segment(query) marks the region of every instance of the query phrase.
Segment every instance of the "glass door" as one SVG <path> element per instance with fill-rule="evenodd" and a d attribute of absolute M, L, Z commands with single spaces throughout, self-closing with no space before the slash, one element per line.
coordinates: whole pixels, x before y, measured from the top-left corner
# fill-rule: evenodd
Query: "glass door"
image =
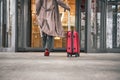
<path fill-rule="evenodd" d="M 42 39 L 41 35 L 42 37 L 39 26 L 37 23 L 36 14 L 35 9 L 36 11 L 35 6 L 35 0 L 31 0 L 31 48 L 43 48 L 42 43 Z M 73 1 L 69 0 L 63 0 L 65 3 L 69 5 L 71 9 L 70 14 L 71 14 L 70 19 L 71 30 L 75 29 L 75 4 L 76 0 L 71 0 Z M 58 37 L 54 37 L 54 42 L 53 46 L 54 50 L 66 50 L 66 35 L 64 38 Z M 59 6 L 60 13 L 62 25 L 64 29 L 65 33 L 65 36 L 68 29 L 68 15 L 67 10 L 65 13 L 63 8 Z"/>
<path fill-rule="evenodd" d="M 88 48 L 93 49 L 101 48 L 100 47 L 100 20 L 101 14 L 100 10 L 101 12 L 100 7 L 100 1 L 98 0 L 80 0 L 79 3 L 81 3 L 77 6 L 79 6 L 79 12 L 80 10 L 79 16 L 80 14 L 80 19 L 77 21 L 81 21 L 79 22 L 80 24 L 80 39 L 81 45 L 80 43 L 81 47 L 80 46 L 81 50 L 82 51 L 87 51 L 88 44 L 90 47 Z"/>
<path fill-rule="evenodd" d="M 71 9 L 70 10 L 70 22 L 71 30 L 74 30 L 75 28 L 75 6 L 76 0 L 71 0 L 73 1 L 69 0 L 64 0 L 65 3 L 69 5 Z M 64 12 L 64 8 L 60 7 L 59 7 L 61 19 L 63 28 L 64 28 L 65 36 L 68 30 L 68 12 L 66 12 L 68 11 Z M 65 49 L 66 47 L 66 35 L 64 38 L 56 37 L 54 39 L 54 48 L 57 49 Z"/>
<path fill-rule="evenodd" d="M 80 10 L 79 8 L 80 14 L 79 12 L 80 18 L 80 34 L 81 46 L 81 50 L 85 51 L 86 52 L 97 52 L 101 50 L 103 48 L 105 41 L 106 38 L 104 38 L 105 33 L 104 29 L 105 31 L 105 15 L 106 17 L 105 12 L 105 8 L 103 8 L 107 6 L 105 6 L 106 2 L 105 0 L 80 0 Z"/>
<path fill-rule="evenodd" d="M 43 51 L 44 49 L 43 50 L 42 39 L 40 29 L 38 23 L 37 25 L 36 12 L 36 8 L 35 4 L 36 0 L 18 0 L 17 7 L 18 5 L 17 10 L 18 10 L 17 12 L 18 18 L 17 16 L 18 20 L 18 28 L 17 35 L 18 33 L 17 40 L 18 51 Z M 56 37 L 54 37 L 53 49 L 55 50 L 64 51 L 66 50 L 66 34 L 64 38 Z M 75 29 L 75 4 L 76 0 L 63 0 L 65 3 L 69 5 L 71 9 L 70 13 L 71 15 L 70 19 L 71 23 L 71 29 Z M 65 13 L 63 8 L 59 6 L 60 14 L 63 28 L 64 28 L 65 33 L 67 32 L 68 26 L 67 27 L 68 19 L 67 21 L 68 17 L 67 13 L 66 11 Z"/>
<path fill-rule="evenodd" d="M 120 1 L 119 0 L 109 1 L 111 0 L 108 1 L 107 12 L 107 30 L 106 30 L 107 44 L 106 43 L 107 46 L 106 45 L 107 48 L 108 49 L 120 49 Z"/>
<path fill-rule="evenodd" d="M 102 45 L 99 43 L 103 41 L 101 41 L 102 36 L 101 38 L 103 26 L 102 25 L 103 23 L 101 21 L 101 17 L 103 13 L 102 14 L 101 6 L 104 1 L 98 0 L 91 0 L 91 17 L 90 21 L 91 19 L 90 24 L 90 28 L 91 26 L 90 31 L 90 33 L 91 37 L 90 35 L 91 41 L 91 49 L 98 50 L 99 50 Z"/>
<path fill-rule="evenodd" d="M 41 36 L 40 29 L 37 23 L 36 13 L 35 0 L 31 0 L 31 20 L 32 18 L 31 23 L 32 23 L 31 26 L 32 26 L 31 31 L 31 47 L 34 48 L 42 48 L 42 37 Z"/>
<path fill-rule="evenodd" d="M 80 3 L 80 47 L 81 51 L 84 51 L 85 49 L 85 33 L 86 19 L 86 0 L 81 0 Z"/>
<path fill-rule="evenodd" d="M 88 41 L 89 51 L 90 52 L 106 52 L 106 14 L 107 0 L 91 0 L 90 9 L 91 9 L 90 12 L 90 20 L 89 18 L 90 22 L 88 21 L 90 26 L 87 27 L 89 27 L 88 30 L 89 34 L 87 35 L 91 36 L 89 38 L 90 40 Z M 91 42 L 90 43 L 89 43 L 90 42 L 89 41 Z"/>

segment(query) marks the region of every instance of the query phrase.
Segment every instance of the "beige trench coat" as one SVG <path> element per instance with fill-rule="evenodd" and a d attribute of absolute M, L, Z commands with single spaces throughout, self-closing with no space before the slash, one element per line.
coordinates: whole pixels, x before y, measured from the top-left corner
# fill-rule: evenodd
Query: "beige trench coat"
<path fill-rule="evenodd" d="M 54 36 L 64 37 L 64 32 L 63 28 L 61 24 L 61 19 L 60 18 L 58 5 L 59 5 L 64 8 L 68 10 L 70 10 L 70 9 L 64 2 L 63 4 L 63 0 L 36 0 L 36 12 L 37 16 L 38 24 L 41 28 L 41 31 L 49 35 Z"/>

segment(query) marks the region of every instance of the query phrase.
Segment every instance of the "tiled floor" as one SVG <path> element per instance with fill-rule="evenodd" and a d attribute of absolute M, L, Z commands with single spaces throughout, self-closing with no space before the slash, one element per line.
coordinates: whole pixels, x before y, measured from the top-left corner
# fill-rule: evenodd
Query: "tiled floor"
<path fill-rule="evenodd" d="M 44 57 L 43 53 L 41 51 L 40 53 L 32 52 L 26 53 L 0 53 L 0 80 L 120 80 L 120 54 L 112 53 L 91 53 L 87 54 L 85 53 L 81 53 L 81 56 L 76 58 L 77 57 L 66 57 L 66 53 L 50 53 L 52 54 L 48 57 Z"/>

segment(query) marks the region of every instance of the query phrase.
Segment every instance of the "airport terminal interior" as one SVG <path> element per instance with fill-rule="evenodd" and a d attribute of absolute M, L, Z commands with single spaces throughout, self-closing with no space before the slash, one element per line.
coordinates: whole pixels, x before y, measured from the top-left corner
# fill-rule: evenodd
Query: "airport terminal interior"
<path fill-rule="evenodd" d="M 70 6 L 70 22 L 71 30 L 75 30 L 79 33 L 80 43 L 80 50 L 86 52 L 120 52 L 120 1 L 118 0 L 63 0 L 66 4 Z M 40 27 L 37 23 L 36 14 L 35 9 L 36 11 L 35 2 L 37 0 L 16 0 L 13 4 L 12 0 L 11 1 L 7 0 L 0 0 L 0 47 L 0 51 L 9 50 L 15 49 L 15 51 L 39 51 L 43 50 L 42 43 L 42 37 Z M 65 51 L 66 49 L 66 37 L 60 38 L 62 37 L 54 37 L 54 41 L 53 45 L 50 46 L 53 47 L 55 51 Z M 64 12 L 63 8 L 59 6 L 60 14 L 62 25 L 64 29 L 65 34 L 67 33 L 68 29 L 68 11 Z"/>
<path fill-rule="evenodd" d="M 120 46 L 120 31 L 119 27 L 120 23 L 119 25 L 120 19 L 119 21 L 120 12 L 119 14 L 120 10 L 120 5 L 115 5 L 114 0 L 110 2 L 109 2 L 107 6 L 108 9 L 105 11 L 107 11 L 106 16 L 107 20 L 106 21 L 106 47 L 108 48 L 112 48 L 114 47 L 119 48 Z M 98 1 L 96 0 L 92 0 L 91 7 L 91 24 L 90 22 L 91 26 L 91 40 L 92 38 L 91 44 L 93 48 L 100 48 L 100 37 L 101 35 L 100 36 L 101 27 L 100 29 L 101 23 L 101 6 L 99 0 Z M 31 34 L 32 32 L 31 39 L 32 39 L 31 42 L 31 47 L 42 47 L 42 40 L 39 34 L 40 34 L 39 27 L 36 23 L 35 6 L 35 0 L 32 0 L 31 5 L 32 5 L 31 9 L 32 13 L 32 30 Z M 81 12 L 80 17 L 81 17 L 80 21 L 81 25 L 80 30 L 80 37 L 81 47 L 84 51 L 85 45 L 85 30 L 86 20 L 85 22 L 86 14 L 85 7 L 86 0 L 81 0 L 81 5 L 80 3 L 81 7 L 80 5 L 81 8 Z M 65 3 L 69 5 L 71 9 L 70 13 L 71 15 L 70 20 L 71 30 L 75 30 L 76 24 L 75 26 L 76 9 L 76 2 L 75 0 L 69 1 L 71 0 L 64 0 Z M 68 19 L 67 12 L 64 12 L 64 9 L 60 7 L 59 6 L 60 12 L 60 14 L 63 28 L 64 28 L 65 33 L 67 32 L 68 28 L 67 24 Z M 66 38 L 55 37 L 54 40 L 54 48 L 65 48 L 66 46 Z M 112 35 L 113 31 L 115 31 L 116 32 L 113 28 L 115 23 L 116 27 L 117 25 L 117 33 Z M 116 13 L 114 9 L 117 9 L 117 15 L 114 14 Z M 109 1 L 111 0 L 107 0 Z M 116 19 L 117 17 L 117 21 Z"/>

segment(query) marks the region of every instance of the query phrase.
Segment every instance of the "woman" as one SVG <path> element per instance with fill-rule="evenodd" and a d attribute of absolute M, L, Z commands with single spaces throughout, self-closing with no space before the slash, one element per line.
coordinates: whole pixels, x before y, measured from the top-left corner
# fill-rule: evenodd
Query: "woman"
<path fill-rule="evenodd" d="M 38 21 L 38 25 L 39 25 L 43 34 L 43 46 L 45 49 L 45 53 L 47 52 L 49 53 L 52 47 L 53 41 L 53 37 L 56 36 L 60 37 L 64 37 L 64 32 L 63 28 L 61 24 L 61 20 L 60 18 L 58 5 L 59 5 L 65 9 L 65 10 L 69 10 L 70 11 L 69 5 L 68 7 L 64 2 L 63 4 L 63 0 L 36 0 L 36 13 Z"/>

